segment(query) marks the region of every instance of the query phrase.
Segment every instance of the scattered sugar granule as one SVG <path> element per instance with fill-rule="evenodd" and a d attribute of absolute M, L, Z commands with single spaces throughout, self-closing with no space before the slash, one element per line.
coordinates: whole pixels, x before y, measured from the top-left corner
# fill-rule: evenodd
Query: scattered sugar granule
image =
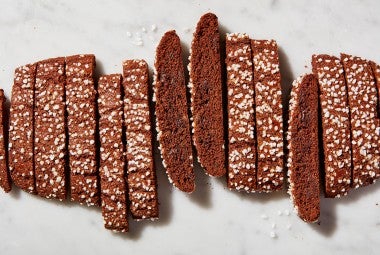
<path fill-rule="evenodd" d="M 268 217 L 266 214 L 262 214 L 261 217 L 261 218 L 265 220 L 269 218 Z"/>
<path fill-rule="evenodd" d="M 144 27 L 141 28 L 142 32 L 147 33 L 147 29 Z"/>
<path fill-rule="evenodd" d="M 132 33 L 128 31 L 126 33 L 127 37 L 132 37 Z"/>
<path fill-rule="evenodd" d="M 189 28 L 185 28 L 182 30 L 186 33 L 188 33 L 192 30 Z"/>
<path fill-rule="evenodd" d="M 153 24 L 151 26 L 151 31 L 156 32 L 157 30 L 157 25 Z"/>
<path fill-rule="evenodd" d="M 271 227 L 273 228 L 271 229 L 275 229 L 276 227 L 276 223 L 272 223 Z"/>
<path fill-rule="evenodd" d="M 277 236 L 277 234 L 273 231 L 270 232 L 270 237 L 272 238 L 276 238 Z"/>
<path fill-rule="evenodd" d="M 289 210 L 284 210 L 284 214 L 287 216 L 291 215 L 290 214 Z"/>
<path fill-rule="evenodd" d="M 285 227 L 289 230 L 290 230 L 292 226 L 290 225 L 292 224 L 289 224 Z"/>
<path fill-rule="evenodd" d="M 280 217 L 282 215 L 282 211 L 281 210 L 277 210 L 279 211 L 277 212 Z"/>

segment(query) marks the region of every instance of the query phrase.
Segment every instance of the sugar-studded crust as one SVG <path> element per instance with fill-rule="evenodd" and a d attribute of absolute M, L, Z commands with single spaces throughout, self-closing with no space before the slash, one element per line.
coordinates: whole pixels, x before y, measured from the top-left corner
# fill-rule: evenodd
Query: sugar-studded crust
<path fill-rule="evenodd" d="M 9 122 L 9 143 L 8 147 L 9 163 L 9 170 L 14 184 L 23 190 L 31 193 L 35 193 L 35 186 L 34 163 L 33 153 L 34 143 L 34 91 L 36 68 L 36 64 L 29 64 L 16 68 L 14 76 L 14 83 L 12 88 L 11 103 Z"/>
<path fill-rule="evenodd" d="M 356 188 L 374 183 L 380 176 L 380 169 L 379 164 L 380 160 L 379 145 L 379 135 L 380 129 L 379 122 L 377 118 L 377 104 L 378 96 L 374 78 L 371 68 L 367 60 L 349 55 L 345 54 L 341 54 L 341 58 L 344 68 L 348 92 L 348 100 L 350 108 L 351 128 L 352 154 L 352 160 L 353 168 L 352 177 L 353 179 L 352 186 Z"/>
<path fill-rule="evenodd" d="M 99 123 L 99 132 L 101 144 L 100 151 L 100 169 L 99 169 L 101 184 L 102 213 L 104 221 L 105 228 L 120 232 L 128 232 L 127 203 L 127 190 L 125 169 L 124 156 L 123 131 L 123 104 L 121 96 L 122 91 L 120 74 L 113 74 L 111 75 L 105 75 L 99 78 L 98 87 L 98 91 L 99 95 L 98 99 Z"/>
<path fill-rule="evenodd" d="M 97 181 L 93 178 L 98 175 L 98 170 L 96 160 L 97 155 L 96 146 L 96 92 L 94 83 L 95 55 L 87 54 L 89 55 L 77 55 L 66 57 L 66 107 L 67 111 L 68 141 L 69 156 L 71 200 L 90 206 L 100 204 L 99 186 Z M 82 178 L 77 175 L 88 178 L 82 185 L 77 185 Z"/>
<path fill-rule="evenodd" d="M 193 162 L 191 138 L 186 95 L 186 89 L 180 40 L 174 30 L 165 33 L 160 42 L 156 50 L 154 85 L 154 99 L 156 102 L 155 107 L 157 136 L 163 164 L 166 169 L 170 182 L 176 187 L 182 191 L 187 192 L 192 192 L 195 188 L 195 178 L 193 168 Z"/>
<path fill-rule="evenodd" d="M 284 176 L 283 167 L 283 126 L 281 88 L 281 78 L 279 68 L 279 60 L 277 43 L 273 40 L 251 40 L 253 54 L 254 72 L 255 100 L 255 105 L 257 144 L 257 191 L 268 192 L 282 189 Z"/>
<path fill-rule="evenodd" d="M 339 59 L 333 56 L 321 54 L 322 55 L 313 55 L 312 60 L 313 73 L 318 80 L 319 86 L 319 96 L 321 108 L 322 137 L 324 154 L 325 188 L 325 193 L 326 197 L 339 197 L 347 194 L 350 187 L 351 179 L 351 149 L 350 128 L 349 109 L 347 96 L 347 90 L 345 80 L 343 67 Z"/>
<path fill-rule="evenodd" d="M 207 13 L 200 18 L 193 36 L 193 41 L 192 41 L 188 67 L 190 76 L 190 81 L 188 85 L 190 89 L 191 101 L 192 122 L 193 142 L 197 151 L 198 161 L 208 174 L 212 176 L 223 176 L 226 172 L 226 160 L 224 140 L 223 109 L 222 86 L 223 86 L 222 79 L 221 63 L 218 24 L 218 19 L 213 13 Z"/>
<path fill-rule="evenodd" d="M 289 153 L 287 161 L 289 186 L 288 193 L 289 193 L 295 209 L 300 218 L 307 222 L 314 222 L 318 220 L 320 213 L 319 155 L 318 130 L 318 87 L 316 79 L 310 74 L 303 75 L 293 82 L 289 107 L 289 122 L 287 136 Z"/>
<path fill-rule="evenodd" d="M 154 219 L 158 218 L 158 200 L 156 174 L 154 164 L 152 134 L 151 123 L 149 89 L 149 73 L 147 63 L 143 60 L 128 60 L 123 62 L 124 113 L 125 133 L 127 140 L 126 152 L 130 209 L 133 218 L 138 219 Z"/>
<path fill-rule="evenodd" d="M 380 65 L 379 65 L 372 61 L 370 61 L 370 63 L 375 79 L 378 95 L 378 119 L 380 119 Z"/>
<path fill-rule="evenodd" d="M 12 187 L 11 185 L 11 181 L 8 167 L 7 156 L 7 151 L 5 145 L 5 131 L 7 130 L 5 124 L 5 118 L 6 114 L 5 103 L 6 99 L 4 95 L 4 91 L 0 88 L 0 186 L 6 193 L 10 192 Z"/>
<path fill-rule="evenodd" d="M 227 96 L 228 106 L 227 104 L 228 116 L 228 172 L 227 183 L 229 188 L 239 190 L 250 192 L 254 192 L 256 188 L 256 152 L 254 128 L 255 128 L 254 105 L 254 93 L 252 57 L 250 40 L 247 34 L 227 34 L 226 39 L 226 54 L 227 84 L 228 91 Z"/>
<path fill-rule="evenodd" d="M 34 155 L 36 186 L 37 194 L 46 198 L 53 198 L 61 200 L 66 199 L 66 175 L 65 170 L 66 166 L 65 162 L 66 158 L 65 110 L 65 58 L 55 58 L 49 59 L 39 62 L 37 66 L 35 88 L 34 127 Z"/>

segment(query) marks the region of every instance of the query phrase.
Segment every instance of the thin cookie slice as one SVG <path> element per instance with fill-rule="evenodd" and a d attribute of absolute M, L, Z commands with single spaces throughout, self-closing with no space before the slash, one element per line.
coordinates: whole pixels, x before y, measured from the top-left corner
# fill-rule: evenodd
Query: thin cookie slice
<path fill-rule="evenodd" d="M 9 146 L 8 144 L 9 166 L 10 173 L 14 184 L 23 190 L 34 194 L 36 191 L 35 186 L 34 163 L 33 151 L 34 145 L 34 92 L 36 68 L 36 64 L 29 64 L 15 69 L 14 82 L 12 89 L 9 123 Z"/>
<path fill-rule="evenodd" d="M 380 65 L 379 65 L 372 61 L 370 61 L 370 64 L 374 75 L 377 88 L 378 96 L 378 118 L 380 118 Z"/>
<path fill-rule="evenodd" d="M 245 34 L 227 34 L 226 39 L 226 57 L 227 81 L 228 93 L 227 97 L 228 105 L 227 107 L 228 111 L 228 169 L 227 184 L 230 189 L 242 190 L 253 193 L 256 189 L 256 154 L 255 137 L 254 96 L 253 69 L 251 57 L 251 46 L 249 37 Z"/>
<path fill-rule="evenodd" d="M 121 84 L 121 74 L 113 74 L 100 77 L 98 84 L 98 91 L 99 95 L 98 99 L 99 123 L 99 132 L 101 144 L 100 151 L 100 169 L 102 212 L 105 228 L 120 232 L 128 232 L 127 203 L 127 189 L 125 172 L 123 134 L 123 104 L 121 96 L 122 91 Z"/>
<path fill-rule="evenodd" d="M 12 187 L 11 182 L 11 180 L 8 167 L 7 156 L 7 151 L 5 145 L 6 145 L 5 141 L 6 129 L 5 117 L 7 114 L 6 115 L 5 102 L 6 100 L 3 89 L 0 89 L 0 186 L 6 193 L 10 192 Z"/>
<path fill-rule="evenodd" d="M 34 155 L 36 186 L 37 194 L 42 197 L 62 200 L 66 198 L 66 162 L 66 135 L 65 130 L 66 126 L 65 119 L 65 58 L 54 58 L 42 61 L 38 63 L 37 67 L 35 89 L 35 102 L 34 115 L 35 119 L 34 130 Z"/>
<path fill-rule="evenodd" d="M 154 164 L 153 151 L 152 131 L 151 124 L 149 86 L 149 72 L 147 63 L 143 60 L 128 60 L 123 63 L 124 112 L 125 134 L 127 141 L 126 154 L 128 174 L 128 183 L 130 206 L 131 213 L 134 219 L 157 219 L 159 215 L 156 173 Z"/>
<path fill-rule="evenodd" d="M 341 54 L 341 60 L 343 64 L 345 72 L 346 82 L 348 90 L 348 100 L 350 108 L 351 126 L 352 159 L 353 169 L 352 175 L 353 181 L 352 186 L 356 188 L 374 183 L 380 176 L 380 169 L 379 164 L 380 160 L 379 145 L 379 122 L 377 118 L 377 104 L 378 96 L 374 78 L 371 68 L 367 60 L 349 55 L 345 54 Z"/>
<path fill-rule="evenodd" d="M 175 31 L 169 31 L 164 34 L 156 50 L 154 85 L 154 99 L 156 102 L 155 106 L 157 137 L 164 166 L 168 175 L 169 181 L 180 190 L 186 192 L 192 192 L 195 188 L 195 178 L 193 168 L 193 162 L 191 138 L 186 93 L 185 77 L 182 59 L 182 51 L 179 37 Z"/>
<path fill-rule="evenodd" d="M 313 73 L 318 80 L 319 86 L 319 97 L 321 109 L 322 136 L 324 157 L 325 187 L 325 194 L 327 198 L 340 197 L 346 195 L 350 188 L 351 178 L 351 148 L 350 129 L 349 108 L 347 96 L 347 90 L 345 80 L 343 67 L 339 59 L 333 56 L 321 54 L 319 55 L 313 55 L 312 60 Z"/>
<path fill-rule="evenodd" d="M 68 138 L 70 178 L 71 200 L 90 206 L 100 204 L 99 184 L 96 177 L 98 174 L 96 140 L 96 131 L 97 127 L 96 120 L 96 93 L 94 81 L 95 55 L 87 54 L 89 55 L 75 55 L 66 58 L 66 104 L 67 114 Z"/>
<path fill-rule="evenodd" d="M 255 100 L 256 110 L 255 108 L 257 143 L 257 190 L 263 192 L 269 192 L 283 189 L 284 174 L 283 159 L 284 154 L 283 149 L 283 125 L 282 106 L 281 77 L 279 69 L 279 57 L 277 43 L 273 40 L 251 40 L 253 54 L 254 72 Z"/>
<path fill-rule="evenodd" d="M 287 166 L 288 168 L 289 193 L 295 209 L 299 217 L 307 222 L 316 222 L 320 214 L 320 197 L 319 156 L 318 125 L 318 87 L 317 82 L 313 75 L 309 74 L 300 77 L 293 83 L 289 108 L 289 121 L 287 137 L 289 153 Z"/>
<path fill-rule="evenodd" d="M 223 176 L 226 172 L 226 160 L 224 140 L 223 107 L 222 86 L 223 88 L 222 77 L 219 36 L 218 25 L 218 19 L 213 13 L 207 13 L 200 18 L 193 36 L 193 40 L 191 46 L 190 62 L 188 67 L 190 75 L 190 80 L 189 85 L 191 97 L 192 127 L 194 144 L 197 151 L 198 161 L 208 174 L 212 176 Z"/>

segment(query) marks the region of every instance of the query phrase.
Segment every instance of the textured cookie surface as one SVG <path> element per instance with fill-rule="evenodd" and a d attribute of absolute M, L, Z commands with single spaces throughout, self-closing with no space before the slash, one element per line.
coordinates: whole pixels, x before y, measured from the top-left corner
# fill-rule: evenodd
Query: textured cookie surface
<path fill-rule="evenodd" d="M 300 218 L 308 222 L 314 222 L 318 220 L 320 213 L 319 153 L 318 149 L 319 145 L 318 138 L 318 87 L 317 80 L 310 74 L 299 77 L 293 84 L 291 93 L 291 97 L 289 105 L 289 123 L 287 137 L 289 149 L 288 161 L 287 165 L 288 169 L 289 193 L 293 202 L 296 211 Z"/>
<path fill-rule="evenodd" d="M 8 167 L 7 156 L 8 155 L 6 150 L 5 143 L 5 131 L 7 130 L 5 126 L 5 118 L 6 114 L 5 103 L 6 100 L 3 89 L 0 89 L 0 187 L 6 192 L 10 192 L 12 187 L 11 185 L 11 181 Z"/>

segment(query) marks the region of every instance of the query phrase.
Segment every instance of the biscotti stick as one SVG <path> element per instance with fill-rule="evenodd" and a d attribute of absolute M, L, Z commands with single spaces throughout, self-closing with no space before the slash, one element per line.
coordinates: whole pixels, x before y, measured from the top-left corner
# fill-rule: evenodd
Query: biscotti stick
<path fill-rule="evenodd" d="M 0 186 L 6 193 L 10 192 L 12 187 L 11 182 L 8 166 L 7 155 L 7 151 L 5 145 L 5 133 L 7 129 L 6 126 L 5 118 L 6 114 L 5 103 L 6 100 L 3 89 L 0 89 Z"/>
<path fill-rule="evenodd" d="M 320 213 L 320 188 L 319 165 L 319 151 L 318 128 L 318 87 L 316 79 L 310 74 L 299 77 L 293 84 L 291 92 L 291 97 L 289 105 L 289 121 L 287 137 L 289 153 L 287 166 L 288 168 L 289 193 L 295 209 L 300 218 L 307 222 L 314 222 L 318 220 Z"/>
<path fill-rule="evenodd" d="M 122 91 L 120 74 L 113 74 L 100 77 L 98 84 L 98 90 L 99 96 L 98 100 L 99 122 L 99 134 L 101 143 L 100 154 L 100 169 L 102 212 L 105 228 L 120 232 L 128 232 L 127 203 L 127 190 L 124 159 L 123 130 L 123 105 L 121 95 Z"/>
<path fill-rule="evenodd" d="M 256 156 L 255 135 L 254 130 L 255 126 L 254 107 L 254 93 L 252 57 L 250 38 L 245 34 L 227 34 L 226 39 L 226 55 L 227 85 L 228 89 L 227 98 L 228 103 L 227 107 L 228 113 L 228 174 L 227 181 L 229 189 L 244 190 L 242 191 L 252 192 L 256 190 Z"/>
<path fill-rule="evenodd" d="M 36 186 L 37 194 L 42 197 L 62 200 L 66 198 L 66 160 L 66 137 L 65 130 L 66 126 L 65 119 L 65 58 L 54 58 L 45 60 L 38 63 L 37 67 L 35 88 L 34 127 L 34 155 Z"/>
<path fill-rule="evenodd" d="M 158 199 L 156 174 L 154 165 L 151 120 L 150 109 L 149 104 L 150 100 L 149 91 L 149 73 L 147 63 L 143 60 L 128 60 L 123 63 L 124 112 L 125 134 L 127 140 L 126 153 L 128 176 L 128 183 L 130 206 L 130 210 L 134 219 L 154 219 L 158 218 Z"/>
<path fill-rule="evenodd" d="M 25 191 L 32 193 L 36 193 L 35 186 L 34 161 L 33 153 L 34 145 L 34 92 L 36 68 L 36 64 L 29 64 L 15 69 L 14 82 L 12 89 L 11 104 L 9 122 L 9 167 L 11 177 L 15 185 Z"/>
<path fill-rule="evenodd" d="M 186 93 L 186 89 L 181 47 L 180 40 L 175 31 L 169 31 L 164 34 L 156 50 L 154 88 L 154 98 L 156 102 L 155 106 L 157 137 L 164 167 L 165 167 L 170 181 L 176 187 L 182 191 L 187 192 L 191 192 L 195 189 L 191 138 Z"/>

